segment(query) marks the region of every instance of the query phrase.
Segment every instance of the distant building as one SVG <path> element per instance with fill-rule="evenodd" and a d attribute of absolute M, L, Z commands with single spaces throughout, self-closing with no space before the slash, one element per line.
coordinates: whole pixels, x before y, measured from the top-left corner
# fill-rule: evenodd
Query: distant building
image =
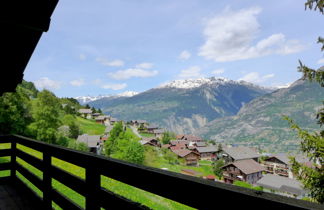
<path fill-rule="evenodd" d="M 193 166 L 198 166 L 198 162 L 200 158 L 199 154 L 196 153 L 187 149 L 183 149 L 177 150 L 171 149 L 172 153 L 173 152 L 181 158 L 184 158 L 185 162 L 186 165 Z"/>
<path fill-rule="evenodd" d="M 195 136 L 191 135 L 178 135 L 176 136 L 177 140 L 186 140 L 190 142 L 203 142 L 204 140 L 200 137 Z"/>
<path fill-rule="evenodd" d="M 158 130 L 154 130 L 154 132 L 153 132 L 156 138 L 157 138 L 161 139 L 163 136 L 164 130 L 160 129 L 156 129 Z"/>
<path fill-rule="evenodd" d="M 142 140 L 140 140 L 140 143 L 143 145 L 148 145 L 157 147 L 161 147 L 161 145 L 159 141 L 155 138 L 147 137 L 149 138 L 142 138 Z"/>
<path fill-rule="evenodd" d="M 233 162 L 230 163 L 222 167 L 224 171 L 223 172 L 224 182 L 232 184 L 235 181 L 243 181 L 247 182 L 251 184 L 255 184 L 258 180 L 262 178 L 262 172 L 263 170 L 264 172 L 265 168 L 255 161 L 251 159 L 247 159 L 245 160 L 241 160 Z"/>
<path fill-rule="evenodd" d="M 85 118 L 90 119 L 92 118 L 92 110 L 90 109 L 79 109 L 79 111 L 78 111 L 81 115 L 81 116 Z"/>
<path fill-rule="evenodd" d="M 217 148 L 216 146 L 209 146 L 205 147 L 198 147 L 196 148 L 200 155 L 200 158 L 203 160 L 214 160 L 216 158 Z"/>
<path fill-rule="evenodd" d="M 262 156 L 255 151 L 255 150 L 248 147 L 238 146 L 240 147 L 226 147 L 222 148 L 222 151 L 218 151 L 218 153 L 217 158 L 220 159 L 224 159 L 224 160 L 226 164 L 232 162 L 240 160 L 252 159 L 256 161 L 257 162 L 259 162 L 259 157 L 261 157 Z"/>
<path fill-rule="evenodd" d="M 104 125 L 105 123 L 106 117 L 104 116 L 99 116 L 95 118 L 96 123 Z"/>
<path fill-rule="evenodd" d="M 265 174 L 261 179 L 256 182 L 256 185 L 264 187 L 264 191 L 270 191 L 270 192 L 274 190 L 276 193 L 291 196 L 291 197 L 302 198 L 305 196 L 306 192 L 303 188 L 301 183 L 298 181 L 294 179 L 286 178 L 288 177 L 279 176 L 271 174 Z"/>
<path fill-rule="evenodd" d="M 156 129 L 157 131 L 158 127 L 158 126 L 153 124 L 146 127 L 148 133 L 152 133 L 153 134 Z"/>
<path fill-rule="evenodd" d="M 100 154 L 101 150 L 101 140 L 100 135 L 93 135 L 83 134 L 78 136 L 77 141 L 79 143 L 85 143 L 88 147 L 90 152 L 97 153 L 95 154 Z"/>
<path fill-rule="evenodd" d="M 292 172 L 291 167 L 289 156 L 290 155 L 282 153 L 280 154 L 276 154 L 269 157 L 264 160 L 263 164 L 265 168 L 267 173 L 272 174 L 278 175 L 290 178 L 293 178 L 294 176 Z M 310 163 L 307 157 L 300 155 L 298 155 L 294 158 L 300 163 L 306 164 L 306 165 Z"/>

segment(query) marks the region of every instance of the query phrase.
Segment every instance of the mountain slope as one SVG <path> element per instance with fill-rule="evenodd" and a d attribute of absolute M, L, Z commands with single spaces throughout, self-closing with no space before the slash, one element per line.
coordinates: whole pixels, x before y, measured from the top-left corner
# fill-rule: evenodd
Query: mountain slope
<path fill-rule="evenodd" d="M 215 140 L 219 142 L 234 143 L 250 145 L 258 145 L 271 151 L 284 151 L 297 150 L 299 142 L 294 132 L 288 128 L 288 123 L 282 119 L 282 115 L 286 115 L 292 118 L 299 125 L 310 130 L 315 130 L 319 128 L 315 119 L 315 113 L 321 106 L 321 101 L 324 97 L 324 90 L 316 83 L 312 83 L 302 80 L 298 80 L 288 88 L 278 90 L 255 99 L 243 106 L 236 116 L 233 116 L 214 120 L 196 132 L 206 138 Z"/>
<path fill-rule="evenodd" d="M 106 113 L 123 120 L 140 119 L 146 120 L 178 133 L 192 133 L 196 129 L 205 125 L 210 121 L 221 117 L 235 115 L 244 104 L 259 96 L 263 95 L 271 91 L 244 81 L 238 82 L 221 78 L 213 78 L 191 80 L 178 80 L 157 88 L 151 89 L 147 91 L 128 98 L 122 97 L 113 99 L 111 98 L 105 98 L 91 102 L 89 105 L 101 109 Z"/>

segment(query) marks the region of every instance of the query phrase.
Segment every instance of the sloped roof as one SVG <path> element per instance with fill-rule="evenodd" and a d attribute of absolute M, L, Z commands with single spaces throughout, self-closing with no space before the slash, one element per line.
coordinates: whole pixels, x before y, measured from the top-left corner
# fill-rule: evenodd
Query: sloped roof
<path fill-rule="evenodd" d="M 153 131 L 155 135 L 156 134 L 160 134 L 164 133 L 164 130 L 161 129 L 157 129 Z"/>
<path fill-rule="evenodd" d="M 171 148 L 172 152 L 173 152 L 179 156 L 182 157 L 184 157 L 191 153 L 195 153 L 187 149 L 183 149 L 173 150 Z"/>
<path fill-rule="evenodd" d="M 223 168 L 227 167 L 231 165 L 233 165 L 243 172 L 245 174 L 249 174 L 258 172 L 263 171 L 265 170 L 263 166 L 262 166 L 258 163 L 255 161 L 251 159 L 247 159 L 245 160 L 241 160 L 233 162 L 224 166 L 223 167 Z"/>
<path fill-rule="evenodd" d="M 293 156 L 295 157 L 297 162 L 302 163 L 308 163 L 309 161 L 310 160 L 306 157 L 302 155 L 291 155 L 284 153 L 281 153 L 273 155 L 266 159 L 266 160 L 274 157 L 281 161 L 282 162 L 288 165 L 290 164 L 290 161 L 289 156 Z"/>
<path fill-rule="evenodd" d="M 92 112 L 92 110 L 90 109 L 79 109 L 79 113 L 84 114 L 91 114 Z"/>
<path fill-rule="evenodd" d="M 203 153 L 212 152 L 217 152 L 217 150 L 218 150 L 216 146 L 208 146 L 206 147 L 199 147 L 195 148 L 197 149 L 199 153 Z"/>
<path fill-rule="evenodd" d="M 147 125 L 147 129 L 157 129 L 158 127 L 159 126 L 153 124 L 148 126 Z"/>
<path fill-rule="evenodd" d="M 79 135 L 77 139 L 77 142 L 84 143 L 89 147 L 91 148 L 96 147 L 99 143 L 100 145 L 100 135 L 92 135 L 82 134 L 84 135 Z"/>
<path fill-rule="evenodd" d="M 258 185 L 267 188 L 280 191 L 282 192 L 286 192 L 291 193 L 297 195 L 301 195 L 305 193 L 305 191 L 302 186 L 302 184 L 298 181 L 297 180 L 281 176 L 270 174 L 265 174 L 261 179 L 257 181 L 256 185 Z"/>
<path fill-rule="evenodd" d="M 238 146 L 240 147 L 237 147 L 223 148 L 224 153 L 225 152 L 236 160 L 250 159 L 260 157 L 261 155 L 256 152 L 252 149 L 248 147 Z"/>
<path fill-rule="evenodd" d="M 196 147 L 205 147 L 206 146 L 206 142 L 196 142 L 194 143 L 198 146 Z"/>
<path fill-rule="evenodd" d="M 171 145 L 175 145 L 179 144 L 188 145 L 189 143 L 189 141 L 183 140 L 171 140 L 170 143 Z"/>
<path fill-rule="evenodd" d="M 107 118 L 104 116 L 99 116 L 94 119 L 96 120 L 105 120 Z"/>

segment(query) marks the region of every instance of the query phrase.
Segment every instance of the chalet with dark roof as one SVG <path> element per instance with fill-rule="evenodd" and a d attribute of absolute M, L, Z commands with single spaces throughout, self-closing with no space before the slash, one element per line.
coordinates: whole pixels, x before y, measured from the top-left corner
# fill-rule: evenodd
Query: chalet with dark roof
<path fill-rule="evenodd" d="M 187 149 L 178 149 L 176 150 L 171 148 L 171 151 L 175 153 L 179 158 L 183 158 L 185 161 L 185 165 L 194 166 L 198 166 L 198 162 L 200 158 L 199 154 L 196 153 Z"/>
<path fill-rule="evenodd" d="M 104 125 L 105 123 L 106 117 L 101 115 L 101 116 L 96 117 L 95 119 L 96 123 Z"/>
<path fill-rule="evenodd" d="M 257 162 L 251 159 L 244 159 L 246 160 L 241 160 L 230 163 L 222 167 L 224 171 L 223 172 L 224 182 L 227 183 L 233 184 L 234 181 L 242 181 L 247 182 L 251 184 L 255 184 L 258 180 L 262 178 L 262 171 L 264 171 L 265 170 L 263 166 L 262 166 Z"/>
<path fill-rule="evenodd" d="M 156 147 L 161 147 L 161 145 L 159 141 L 155 138 L 148 137 L 146 138 L 142 138 L 142 140 L 140 140 L 140 143 L 143 145 L 148 145 Z"/>
<path fill-rule="evenodd" d="M 153 131 L 158 129 L 158 126 L 153 124 L 152 125 L 148 125 L 146 128 L 148 133 L 153 133 L 155 132 Z"/>
<path fill-rule="evenodd" d="M 290 155 L 283 153 L 279 154 L 272 155 L 264 160 L 263 164 L 265 168 L 267 173 L 271 174 L 278 175 L 290 178 L 293 178 L 294 176 L 293 172 L 292 174 L 291 166 L 289 156 Z M 300 155 L 298 155 L 294 157 L 296 158 L 297 162 L 301 163 L 306 164 L 306 165 L 310 163 L 307 157 Z"/>
<path fill-rule="evenodd" d="M 206 147 L 196 147 L 196 148 L 200 155 L 200 158 L 203 160 L 214 160 L 216 157 L 217 150 L 218 150 L 216 146 L 208 146 Z"/>

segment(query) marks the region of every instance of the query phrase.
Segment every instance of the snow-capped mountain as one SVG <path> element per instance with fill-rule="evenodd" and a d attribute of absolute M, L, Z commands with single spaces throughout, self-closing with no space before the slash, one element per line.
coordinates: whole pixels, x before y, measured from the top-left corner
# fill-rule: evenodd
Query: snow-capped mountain
<path fill-rule="evenodd" d="M 156 88 L 171 88 L 188 89 L 197 88 L 204 85 L 210 85 L 214 86 L 230 84 L 233 85 L 243 85 L 253 87 L 260 89 L 269 90 L 274 90 L 277 88 L 269 87 L 264 87 L 251 83 L 242 80 L 238 81 L 231 80 L 223 77 L 212 77 L 208 78 L 189 79 L 179 80 L 175 80 L 168 83 L 163 84 Z"/>
<path fill-rule="evenodd" d="M 139 92 L 131 91 L 125 91 L 125 92 L 118 94 L 115 96 L 124 97 L 131 97 L 135 95 L 139 94 Z"/>
<path fill-rule="evenodd" d="M 124 92 L 119 94 L 113 95 L 106 95 L 90 96 L 83 96 L 75 97 L 76 101 L 77 99 L 81 105 L 84 105 L 89 103 L 93 101 L 99 100 L 105 98 L 112 98 L 127 97 L 131 97 L 137 94 L 138 94 L 138 92 L 130 91 L 126 91 Z"/>
<path fill-rule="evenodd" d="M 223 78 L 210 77 L 212 78 L 207 78 L 180 80 L 176 80 L 158 87 L 150 89 L 130 97 L 119 97 L 115 98 L 111 97 L 98 100 L 89 103 L 89 105 L 102 110 L 106 113 L 123 120 L 142 119 L 178 133 L 190 133 L 217 118 L 234 115 L 239 111 L 242 106 L 257 97 L 272 92 L 271 89 L 266 88 L 243 81 L 235 81 Z"/>

